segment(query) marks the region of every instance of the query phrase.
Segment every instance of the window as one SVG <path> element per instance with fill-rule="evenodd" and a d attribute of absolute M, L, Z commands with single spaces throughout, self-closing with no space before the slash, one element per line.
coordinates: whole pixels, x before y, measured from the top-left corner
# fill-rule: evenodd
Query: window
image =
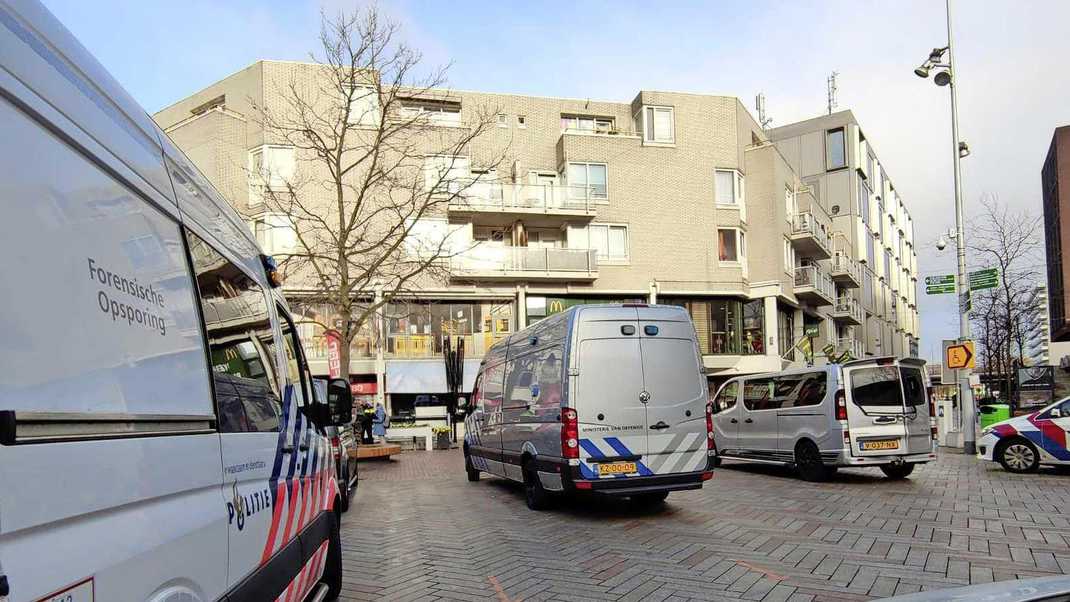
<path fill-rule="evenodd" d="M 876 251 L 875 238 L 872 232 L 866 229 L 866 262 L 872 269 L 876 267 L 875 258 L 876 260 Z"/>
<path fill-rule="evenodd" d="M 287 215 L 279 213 L 262 214 L 252 221 L 253 232 L 260 247 L 267 255 L 281 254 L 293 252 L 298 246 L 297 234 L 294 225 Z"/>
<path fill-rule="evenodd" d="M 295 173 L 295 148 L 287 146 L 266 145 L 255 150 L 250 153 L 250 172 L 260 179 L 258 183 L 272 190 L 285 190 L 288 183 L 293 181 Z"/>
<path fill-rule="evenodd" d="M 876 366 L 852 370 L 850 375 L 852 401 L 855 405 L 865 408 L 883 408 L 903 411 L 904 401 L 900 386 L 900 378 L 902 378 L 902 390 L 907 393 L 906 402 L 911 406 L 925 405 L 925 387 L 924 378 L 919 370 L 911 368 L 899 368 L 895 366 Z"/>
<path fill-rule="evenodd" d="M 743 402 L 747 410 L 756 411 L 771 409 L 775 409 L 774 400 L 774 379 L 770 378 L 757 378 L 744 381 L 743 390 Z"/>
<path fill-rule="evenodd" d="M 280 319 L 286 358 L 286 368 L 288 372 L 289 382 L 299 386 L 301 393 L 301 399 L 311 400 L 310 388 L 312 384 L 311 376 L 308 371 L 306 359 L 302 353 L 303 349 L 291 318 L 281 306 L 275 306 Z"/>
<path fill-rule="evenodd" d="M 734 229 L 718 229 L 718 237 L 719 259 L 722 262 L 740 262 L 741 249 L 737 244 L 737 234 L 742 234 Z"/>
<path fill-rule="evenodd" d="M 499 127 L 508 128 L 508 120 L 507 115 L 503 113 L 498 113 L 496 117 L 497 126 Z"/>
<path fill-rule="evenodd" d="M 759 355 L 764 353 L 764 302 L 761 298 L 742 303 L 743 320 L 742 341 L 741 353 L 746 354 L 752 354 Z"/>
<path fill-rule="evenodd" d="M 789 187 L 785 189 L 785 211 L 786 221 L 790 224 L 794 224 L 794 218 L 798 212 L 797 199 L 795 191 Z"/>
<path fill-rule="evenodd" d="M 461 191 L 462 187 L 470 185 L 471 176 L 470 163 L 468 157 L 456 156 L 432 155 L 424 158 L 424 180 L 425 188 L 428 192 L 432 191 L 436 194 L 456 194 Z"/>
<path fill-rule="evenodd" d="M 740 354 L 741 308 L 741 301 L 729 299 L 719 299 L 711 302 L 711 320 L 710 324 L 711 332 L 710 341 L 712 354 Z"/>
<path fill-rule="evenodd" d="M 734 170 L 715 170 L 715 197 L 717 205 L 724 205 L 733 206 L 738 205 L 741 189 L 737 187 L 737 183 L 741 181 L 737 176 L 738 172 Z"/>
<path fill-rule="evenodd" d="M 401 113 L 402 117 L 411 119 L 416 118 L 424 119 L 436 125 L 454 126 L 461 124 L 461 106 L 460 102 L 439 101 L 428 99 L 401 99 Z"/>
<path fill-rule="evenodd" d="M 864 224 L 868 224 L 870 220 L 870 190 L 864 179 L 858 178 L 859 185 L 858 188 L 858 197 L 857 210 Z"/>
<path fill-rule="evenodd" d="M 628 260 L 628 233 L 627 226 L 617 225 L 592 224 L 588 227 L 589 237 L 589 248 L 595 250 L 599 259 L 623 261 Z"/>
<path fill-rule="evenodd" d="M 885 215 L 884 210 L 884 206 L 882 201 L 878 199 L 878 212 L 877 231 L 878 235 L 882 240 L 885 238 L 884 229 Z"/>
<path fill-rule="evenodd" d="M 662 107 L 648 106 L 644 108 L 644 139 L 646 142 L 667 143 L 674 143 L 674 109 L 671 107 Z"/>
<path fill-rule="evenodd" d="M 778 309 L 778 335 L 780 351 L 783 358 L 790 360 L 794 360 L 794 312 L 790 309 Z"/>
<path fill-rule="evenodd" d="M 526 116 L 522 115 L 518 115 L 517 118 L 517 124 L 518 128 L 526 128 Z"/>
<path fill-rule="evenodd" d="M 827 374 L 823 371 L 777 377 L 774 384 L 775 404 L 777 408 L 805 407 L 819 405 L 824 399 L 827 389 Z"/>
<path fill-rule="evenodd" d="M 563 130 L 577 132 L 608 133 L 615 130 L 614 125 L 614 119 L 609 117 L 603 117 L 572 115 L 562 115 L 561 120 L 561 126 Z"/>
<path fill-rule="evenodd" d="M 796 257 L 793 245 L 789 239 L 785 238 L 783 241 L 784 245 L 784 268 L 787 273 L 793 274 L 796 266 Z"/>
<path fill-rule="evenodd" d="M 886 250 L 884 256 L 884 273 L 886 281 L 891 281 L 892 275 L 892 263 L 891 261 L 892 255 L 890 251 Z"/>
<path fill-rule="evenodd" d="M 826 136 L 826 154 L 827 170 L 832 170 L 846 167 L 845 140 L 843 127 L 827 131 Z"/>
<path fill-rule="evenodd" d="M 354 86 L 349 106 L 349 112 L 346 123 L 363 126 L 378 126 L 380 122 L 380 104 L 376 88 L 369 86 Z"/>
<path fill-rule="evenodd" d="M 215 397 L 220 419 L 219 429 L 224 432 L 261 432 L 278 430 L 281 409 L 273 361 L 273 334 L 265 293 L 256 282 L 195 234 L 186 232 L 187 239 L 197 281 L 200 304 L 207 334 Z"/>
<path fill-rule="evenodd" d="M 716 414 L 734 408 L 738 399 L 739 381 L 733 381 L 726 384 L 715 397 L 712 406 L 712 413 Z"/>
<path fill-rule="evenodd" d="M 583 198 L 604 199 L 608 198 L 607 181 L 607 168 L 606 164 L 590 163 L 568 163 L 567 180 L 569 193 L 572 198 Z"/>

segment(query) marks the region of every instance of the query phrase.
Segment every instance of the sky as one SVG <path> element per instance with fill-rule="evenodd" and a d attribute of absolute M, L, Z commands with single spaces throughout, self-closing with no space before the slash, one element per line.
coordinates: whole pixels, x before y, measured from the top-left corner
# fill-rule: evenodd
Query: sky
<path fill-rule="evenodd" d="M 774 127 L 826 113 L 826 77 L 838 71 L 838 109 L 851 109 L 915 221 L 920 276 L 955 272 L 954 250 L 936 251 L 934 243 L 942 231 L 955 226 L 949 93 L 911 73 L 933 48 L 947 44 L 944 3 L 937 0 L 838 0 L 674 2 L 603 1 L 562 2 L 383 0 L 379 8 L 402 26 L 407 43 L 422 51 L 427 68 L 449 64 L 448 84 L 459 89 L 630 102 L 640 89 L 735 95 L 752 108 L 754 96 L 762 92 Z M 1070 123 L 1070 81 L 1065 66 L 1070 48 L 1064 25 L 1070 20 L 1070 1 L 952 0 L 961 135 L 973 152 L 962 164 L 967 215 L 979 209 L 981 196 L 992 195 L 1015 209 L 1041 215 L 1040 171 L 1054 127 Z M 351 10 L 363 3 L 334 0 L 187 0 L 177 3 L 154 0 L 43 0 L 46 5 L 149 112 L 153 112 L 261 59 L 306 60 L 315 45 L 321 11 Z M 953 294 L 928 297 L 919 291 L 922 356 L 938 360 L 941 339 L 958 337 L 958 318 Z"/>

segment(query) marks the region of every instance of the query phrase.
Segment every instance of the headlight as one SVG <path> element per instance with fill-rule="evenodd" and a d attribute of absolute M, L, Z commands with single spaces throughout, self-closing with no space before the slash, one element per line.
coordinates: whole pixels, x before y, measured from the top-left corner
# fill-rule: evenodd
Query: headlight
<path fill-rule="evenodd" d="M 988 427 L 981 431 L 981 436 L 984 437 L 988 435 L 993 432 L 994 428 Z"/>

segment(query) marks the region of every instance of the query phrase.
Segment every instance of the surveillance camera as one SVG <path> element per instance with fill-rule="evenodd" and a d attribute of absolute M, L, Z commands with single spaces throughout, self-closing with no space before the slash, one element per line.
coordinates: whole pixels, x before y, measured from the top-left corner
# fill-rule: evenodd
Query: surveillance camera
<path fill-rule="evenodd" d="M 946 248 L 948 243 L 946 239 L 942 235 L 935 244 L 937 250 L 941 251 Z"/>

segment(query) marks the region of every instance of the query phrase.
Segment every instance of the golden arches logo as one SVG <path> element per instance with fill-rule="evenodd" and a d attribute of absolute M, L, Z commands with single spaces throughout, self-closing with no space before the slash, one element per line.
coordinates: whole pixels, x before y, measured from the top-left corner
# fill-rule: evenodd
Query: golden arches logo
<path fill-rule="evenodd" d="M 564 305 L 563 301 L 559 300 L 554 300 L 550 302 L 548 312 L 550 314 L 559 313 L 564 310 Z"/>

